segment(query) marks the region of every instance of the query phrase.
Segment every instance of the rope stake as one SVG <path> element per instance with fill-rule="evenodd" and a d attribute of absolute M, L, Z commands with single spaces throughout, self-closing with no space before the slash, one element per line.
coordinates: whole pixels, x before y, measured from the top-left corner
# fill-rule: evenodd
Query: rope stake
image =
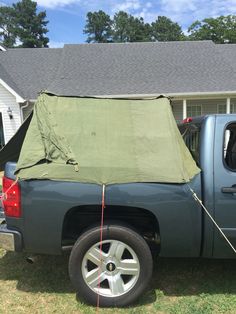
<path fill-rule="evenodd" d="M 188 185 L 189 188 L 192 193 L 193 197 L 201 206 L 204 210 L 205 212 L 213 223 L 225 240 L 231 248 L 232 249 L 234 253 L 236 253 L 236 249 L 235 248 L 225 234 L 216 222 L 212 216 L 204 205 L 202 201 L 199 198 L 192 188 Z"/>

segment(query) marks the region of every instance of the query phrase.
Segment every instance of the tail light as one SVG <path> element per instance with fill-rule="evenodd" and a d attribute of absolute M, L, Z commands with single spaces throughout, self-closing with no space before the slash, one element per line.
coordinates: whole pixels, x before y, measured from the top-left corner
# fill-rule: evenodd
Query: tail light
<path fill-rule="evenodd" d="M 6 216 L 11 217 L 17 217 L 17 218 L 21 217 L 21 201 L 20 188 L 19 183 L 13 180 L 6 177 L 3 177 L 3 200 L 2 200 L 4 211 Z"/>

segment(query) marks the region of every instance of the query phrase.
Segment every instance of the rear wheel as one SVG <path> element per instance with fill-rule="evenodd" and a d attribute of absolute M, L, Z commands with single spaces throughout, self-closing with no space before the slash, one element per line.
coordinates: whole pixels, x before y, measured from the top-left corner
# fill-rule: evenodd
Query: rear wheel
<path fill-rule="evenodd" d="M 96 305 L 99 294 L 99 302 L 100 306 L 126 306 L 133 302 L 143 293 L 149 282 L 151 277 L 153 264 L 150 250 L 144 239 L 136 232 L 125 226 L 111 224 L 103 227 L 103 238 L 101 250 L 100 249 L 100 227 L 93 228 L 82 234 L 75 244 L 72 250 L 69 262 L 69 272 L 71 280 L 77 291 L 78 297 L 90 304 Z"/>

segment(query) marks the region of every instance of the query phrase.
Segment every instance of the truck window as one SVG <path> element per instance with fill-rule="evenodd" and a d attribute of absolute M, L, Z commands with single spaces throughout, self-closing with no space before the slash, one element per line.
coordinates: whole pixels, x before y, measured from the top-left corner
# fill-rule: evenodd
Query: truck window
<path fill-rule="evenodd" d="M 224 161 L 227 167 L 231 169 L 232 171 L 236 171 L 236 123 L 231 123 L 233 124 L 228 125 L 225 131 L 224 136 L 224 140 L 223 155 Z"/>
<path fill-rule="evenodd" d="M 200 160 L 200 127 L 194 124 L 189 124 L 191 125 L 186 125 L 186 127 L 183 127 L 183 125 L 179 128 L 182 135 L 183 139 L 191 154 L 197 165 L 199 166 Z"/>

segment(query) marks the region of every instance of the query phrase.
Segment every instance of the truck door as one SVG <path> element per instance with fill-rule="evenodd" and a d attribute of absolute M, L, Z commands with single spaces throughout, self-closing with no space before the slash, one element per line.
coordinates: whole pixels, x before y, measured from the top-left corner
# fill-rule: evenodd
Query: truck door
<path fill-rule="evenodd" d="M 236 115 L 218 115 L 216 119 L 215 148 L 214 146 L 214 186 L 215 220 L 232 243 L 236 248 Z M 236 257 L 236 255 L 228 245 L 215 227 L 214 230 L 213 257 L 222 257 L 231 258 Z"/>

